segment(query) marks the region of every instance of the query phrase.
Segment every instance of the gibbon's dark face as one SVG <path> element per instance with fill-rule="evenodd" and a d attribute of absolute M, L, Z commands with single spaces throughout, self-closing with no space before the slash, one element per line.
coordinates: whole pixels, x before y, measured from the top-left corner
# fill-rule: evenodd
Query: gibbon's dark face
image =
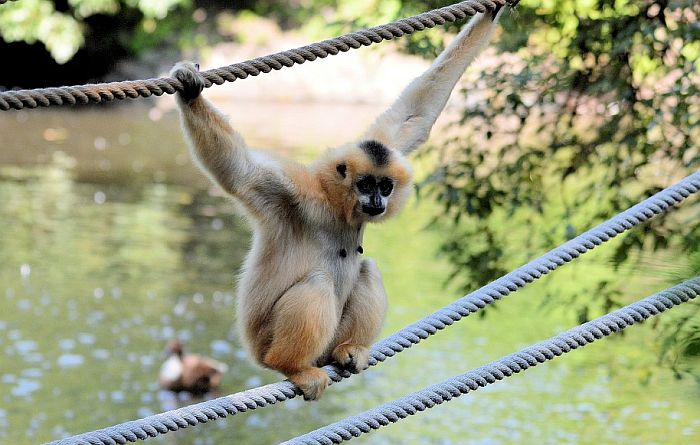
<path fill-rule="evenodd" d="M 363 220 L 370 221 L 376 221 L 392 214 L 399 209 L 406 197 L 406 193 L 401 193 L 411 181 L 411 172 L 404 159 L 378 141 L 370 140 L 365 140 L 343 153 L 342 160 L 335 165 L 335 169 L 343 183 L 344 188 L 350 186 L 353 197 L 353 212 Z M 392 202 L 397 196 L 399 201 Z"/>
<path fill-rule="evenodd" d="M 388 199 L 394 188 L 394 180 L 387 176 L 378 174 L 366 173 L 361 173 L 357 175 L 355 185 L 357 191 L 362 212 L 370 216 L 377 216 L 383 214 L 386 210 L 388 203 Z M 385 146 L 379 142 L 371 140 L 360 142 L 359 147 L 364 153 L 372 165 L 372 170 L 382 170 L 387 167 L 391 159 L 391 151 Z"/>
<path fill-rule="evenodd" d="M 388 200 L 394 188 L 394 181 L 388 177 L 382 177 L 369 174 L 359 176 L 355 184 L 358 194 L 362 212 L 370 216 L 375 216 L 380 215 L 385 212 L 388 204 Z"/>

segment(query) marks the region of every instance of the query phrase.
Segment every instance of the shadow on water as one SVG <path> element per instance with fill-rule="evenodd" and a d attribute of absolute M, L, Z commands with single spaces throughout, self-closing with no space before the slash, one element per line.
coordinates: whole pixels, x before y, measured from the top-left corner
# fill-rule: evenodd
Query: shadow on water
<path fill-rule="evenodd" d="M 191 165 L 174 114 L 166 114 L 156 125 L 148 118 L 149 108 L 119 107 L 74 112 L 63 110 L 5 114 L 0 121 L 3 147 L 0 157 L 0 420 L 0 441 L 13 444 L 36 443 L 99 428 L 191 403 L 158 390 L 156 378 L 166 340 L 178 335 L 191 350 L 211 356 L 230 365 L 220 390 L 224 394 L 279 380 L 277 374 L 249 365 L 233 327 L 235 275 L 249 242 L 249 232 L 229 201 L 222 198 Z M 613 339 L 527 373 L 358 440 L 378 444 L 431 443 L 507 444 L 690 443 L 700 436 L 700 409 L 696 386 L 664 377 L 651 386 L 639 385 L 638 364 L 653 362 L 655 355 L 644 347 L 652 341 L 653 332 L 641 326 L 620 341 Z M 569 326 L 566 319 L 534 313 L 528 299 L 537 298 L 538 283 L 484 321 L 469 320 L 373 370 L 332 388 L 318 404 L 297 400 L 157 438 L 153 442 L 180 444 L 272 444 L 490 361 Z M 366 251 L 380 263 L 392 302 L 385 335 L 452 301 L 458 294 L 441 286 L 447 274 L 445 264 L 434 257 L 440 234 L 422 230 L 435 209 L 429 202 L 411 203 L 402 218 L 368 231 Z M 596 269 L 594 263 L 583 259 L 579 273 Z"/>

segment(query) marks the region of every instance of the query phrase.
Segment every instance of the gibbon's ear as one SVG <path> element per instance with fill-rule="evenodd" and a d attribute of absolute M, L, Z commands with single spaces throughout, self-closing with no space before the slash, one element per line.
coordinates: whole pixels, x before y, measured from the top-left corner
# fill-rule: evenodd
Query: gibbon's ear
<path fill-rule="evenodd" d="M 347 172 L 347 165 L 343 163 L 340 163 L 336 165 L 336 170 L 338 173 L 342 178 L 346 178 Z"/>
<path fill-rule="evenodd" d="M 499 18 L 505 8 L 501 8 L 495 16 L 490 12 L 476 14 L 468 24 L 438 57 L 427 71 L 408 85 L 390 108 L 380 115 L 362 138 L 368 140 L 376 140 L 407 155 L 426 141 L 436 120 L 444 108 L 455 85 L 465 70 L 490 40 Z"/>

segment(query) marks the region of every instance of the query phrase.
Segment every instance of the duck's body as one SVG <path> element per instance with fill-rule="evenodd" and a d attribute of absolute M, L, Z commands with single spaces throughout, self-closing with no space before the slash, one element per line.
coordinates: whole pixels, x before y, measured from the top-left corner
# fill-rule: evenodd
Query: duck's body
<path fill-rule="evenodd" d="M 170 355 L 160 368 L 159 379 L 160 386 L 164 389 L 175 392 L 188 392 L 194 395 L 201 395 L 217 389 L 220 383 L 222 374 L 228 369 L 226 365 L 212 359 L 194 354 L 185 354 L 182 349 L 182 345 L 177 341 L 172 341 L 168 347 Z"/>

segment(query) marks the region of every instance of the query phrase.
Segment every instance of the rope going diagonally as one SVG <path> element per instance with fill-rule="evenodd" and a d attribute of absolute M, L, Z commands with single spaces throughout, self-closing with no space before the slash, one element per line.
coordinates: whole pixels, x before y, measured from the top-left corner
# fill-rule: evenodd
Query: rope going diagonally
<path fill-rule="evenodd" d="M 390 23 L 354 32 L 301 47 L 215 69 L 202 72 L 206 88 L 241 79 L 311 61 L 384 41 L 404 36 L 450 22 L 462 20 L 479 12 L 493 11 L 500 6 L 517 4 L 519 0 L 468 0 Z M 173 94 L 182 90 L 183 86 L 178 80 L 168 77 L 150 79 L 26 90 L 13 90 L 0 92 L 0 110 L 31 108 L 70 104 L 100 103 L 118 99 L 157 96 L 164 94 Z"/>
<path fill-rule="evenodd" d="M 425 339 L 448 326 L 521 288 L 620 234 L 665 212 L 700 190 L 700 170 L 621 213 L 485 286 L 378 342 L 370 350 L 370 367 L 375 365 Z M 53 445 L 84 444 L 121 444 L 151 437 L 242 412 L 263 407 L 296 397 L 302 393 L 287 380 L 178 409 L 52 442 Z M 323 367 L 334 383 L 352 375 L 348 372 L 332 365 Z"/>
<path fill-rule="evenodd" d="M 395 422 L 503 379 L 603 338 L 695 298 L 700 295 L 700 276 L 655 294 L 591 321 L 466 373 L 449 379 L 409 395 L 331 424 L 283 443 L 283 445 L 324 445 L 337 444 Z"/>

